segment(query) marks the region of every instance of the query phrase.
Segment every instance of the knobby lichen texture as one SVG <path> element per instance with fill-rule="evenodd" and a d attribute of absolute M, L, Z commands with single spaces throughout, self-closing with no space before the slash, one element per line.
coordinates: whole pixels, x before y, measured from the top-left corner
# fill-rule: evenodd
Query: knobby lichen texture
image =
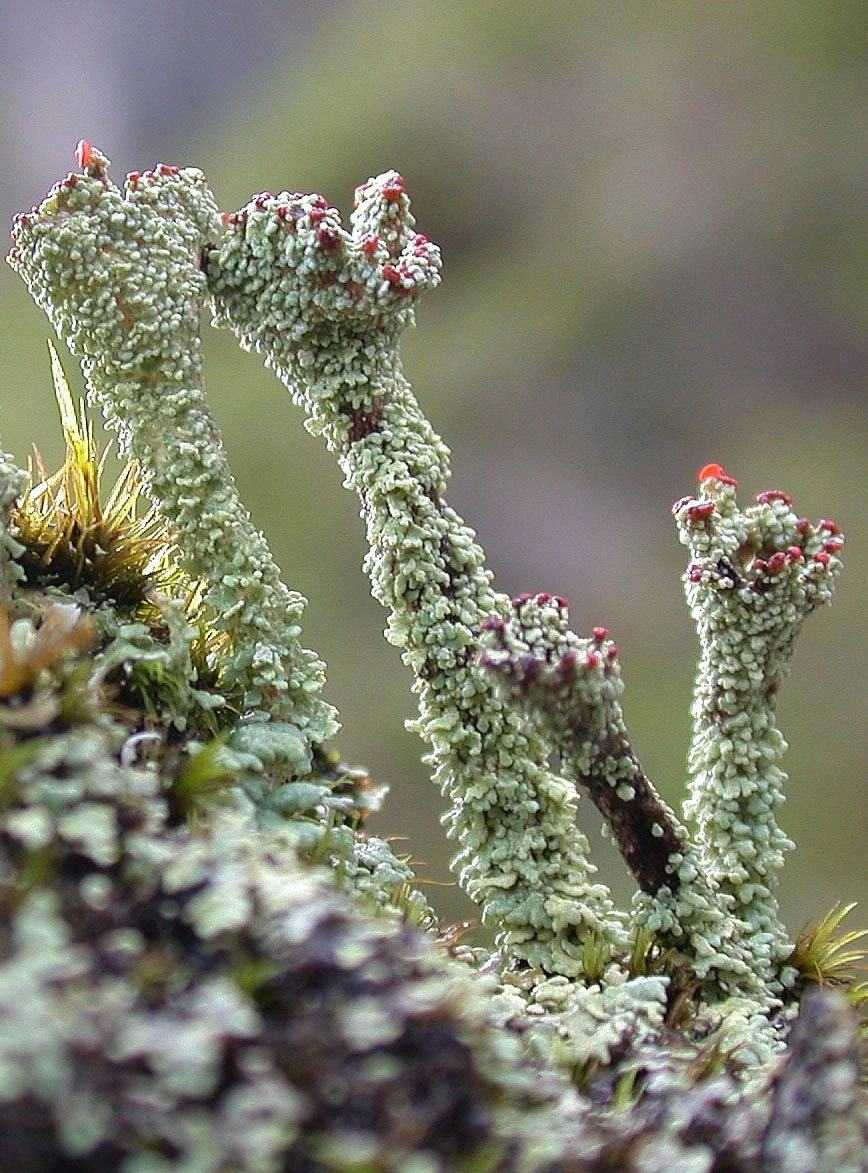
<path fill-rule="evenodd" d="M 843 542 L 834 523 L 801 519 L 784 492 L 765 492 L 744 509 L 725 470 L 710 464 L 674 511 L 680 539 L 690 550 L 684 588 L 700 641 L 687 798 L 679 815 L 661 799 L 633 751 L 624 722 L 618 651 L 605 628 L 575 635 L 561 597 L 498 595 L 475 535 L 445 501 L 449 453 L 420 410 L 401 368 L 398 345 L 421 293 L 440 282 L 439 249 L 415 230 L 402 177 L 390 171 L 358 187 L 348 228 L 321 195 L 260 193 L 239 211 L 222 216 L 201 172 L 162 165 L 113 185 L 106 157 L 82 141 L 76 170 L 14 224 L 10 262 L 67 346 L 130 464 L 107 503 L 101 503 L 99 454 L 54 362 L 68 457 L 57 475 L 0 460 L 0 1170 L 160 1171 L 399 1170 L 859 1170 L 868 1167 L 855 987 L 835 916 L 795 943 L 780 919 L 775 890 L 789 842 L 775 820 L 785 781 L 774 705 L 803 617 L 832 596 Z M 199 321 L 205 308 L 281 378 L 359 497 L 370 549 L 365 565 L 418 694 L 417 730 L 445 802 L 456 875 L 496 938 L 492 951 L 460 944 L 418 892 L 411 865 L 363 826 L 384 790 L 330 747 L 337 716 L 323 697 L 324 665 L 301 643 L 302 598 L 287 587 L 239 498 L 203 388 Z M 596 804 L 638 887 L 630 909 L 619 908 L 598 877 L 574 815 L 581 794 Z M 144 518 L 134 508 L 140 491 L 152 502 Z"/>

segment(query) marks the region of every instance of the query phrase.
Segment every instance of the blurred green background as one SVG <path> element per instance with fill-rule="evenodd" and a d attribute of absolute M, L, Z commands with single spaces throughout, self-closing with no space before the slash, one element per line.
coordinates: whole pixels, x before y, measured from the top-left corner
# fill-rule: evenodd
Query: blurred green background
<path fill-rule="evenodd" d="M 684 565 L 668 506 L 691 489 L 696 468 L 713 459 L 740 479 L 745 499 L 764 488 L 785 488 L 803 514 L 836 518 L 850 539 L 837 600 L 809 620 L 779 706 L 791 783 L 781 822 L 798 844 L 783 879 L 783 904 L 793 931 L 840 899 L 868 901 L 866 774 L 868 517 L 865 294 L 868 269 L 868 10 L 862 2 L 799 0 L 639 3 L 360 0 L 312 5 L 263 2 L 71 6 L 67 16 L 46 0 L 20 11 L 5 0 L 0 98 L 4 102 L 2 199 L 8 215 L 33 202 L 71 166 L 75 139 L 85 135 L 115 159 L 115 176 L 162 161 L 202 166 L 227 211 L 260 189 L 320 190 L 348 213 L 355 184 L 393 165 L 406 177 L 420 229 L 444 247 L 444 284 L 423 303 L 403 355 L 418 396 L 455 453 L 451 501 L 478 531 L 502 591 L 546 590 L 567 596 L 578 631 L 605 623 L 621 645 L 631 737 L 649 774 L 673 804 L 681 793 L 695 647 L 678 580 Z M 207 331 L 207 382 L 243 494 L 292 585 L 309 597 L 305 637 L 329 665 L 328 696 L 343 712 L 342 752 L 392 787 L 376 831 L 399 839 L 431 880 L 447 881 L 449 849 L 437 822 L 442 806 L 402 720 L 412 713 L 408 674 L 381 636 L 384 619 L 361 574 L 362 526 L 333 461 L 305 431 L 284 389 L 226 335 Z M 3 443 L 23 461 L 33 440 L 53 462 L 61 454 L 45 347 L 48 325 L 6 267 L 0 275 L 0 395 Z M 593 810 L 582 811 L 605 876 L 626 896 L 630 884 L 602 841 Z M 473 914 L 454 887 L 433 887 L 431 897 L 449 919 Z"/>

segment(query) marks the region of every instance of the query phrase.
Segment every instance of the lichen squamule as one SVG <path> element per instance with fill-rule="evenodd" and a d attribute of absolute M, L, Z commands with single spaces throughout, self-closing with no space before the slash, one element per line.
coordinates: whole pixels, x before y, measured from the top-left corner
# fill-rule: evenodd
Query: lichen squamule
<path fill-rule="evenodd" d="M 403 178 L 392 170 L 360 186 L 348 227 L 321 195 L 259 193 L 242 210 L 222 215 L 202 173 L 161 164 L 114 186 L 104 154 L 82 140 L 72 172 L 33 210 L 15 218 L 9 260 L 81 366 L 91 403 L 100 407 L 134 469 L 121 477 L 98 558 L 81 554 L 100 512 L 98 468 L 63 390 L 68 470 L 31 487 L 10 456 L 0 462 L 0 914 L 8 943 L 0 960 L 0 1168 L 156 1171 L 403 1170 L 863 1170 L 867 1120 L 853 1007 L 867 998 L 857 979 L 860 934 L 837 932 L 846 907 L 794 942 L 781 919 L 775 888 L 790 842 L 776 822 L 785 780 L 774 705 L 804 616 L 832 597 L 844 541 L 834 523 L 801 519 L 784 492 L 764 492 L 742 510 L 733 477 L 711 463 L 673 513 L 690 557 L 683 584 L 700 643 L 686 801 L 679 813 L 664 803 L 633 750 L 624 720 L 619 652 L 605 627 L 578 636 L 559 596 L 497 594 L 475 534 L 445 501 L 450 455 L 417 404 L 401 366 L 398 346 L 422 293 L 440 284 L 440 250 L 415 229 Z M 281 378 L 359 497 L 370 548 L 364 566 L 389 617 L 386 633 L 412 671 L 427 762 L 444 798 L 457 878 L 494 934 L 494 948 L 471 947 L 438 921 L 406 861 L 364 827 L 384 790 L 327 745 L 338 729 L 319 658 L 301 644 L 302 597 L 287 587 L 240 500 L 203 390 L 200 320 L 203 306 Z M 583 795 L 596 805 L 638 889 L 629 908 L 618 908 L 574 819 Z M 139 524 L 133 498 L 142 489 L 153 508 Z M 88 482 L 82 499 L 52 487 Z M 160 559 L 145 556 L 159 533 Z"/>

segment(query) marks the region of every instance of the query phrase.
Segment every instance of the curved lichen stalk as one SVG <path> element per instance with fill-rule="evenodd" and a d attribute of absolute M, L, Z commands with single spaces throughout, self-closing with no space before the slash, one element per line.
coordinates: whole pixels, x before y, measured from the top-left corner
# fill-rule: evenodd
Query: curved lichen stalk
<path fill-rule="evenodd" d="M 605 887 L 593 883 L 586 842 L 574 823 L 576 795 L 572 786 L 545 769 L 545 748 L 497 693 L 496 686 L 476 662 L 481 620 L 509 603 L 493 591 L 476 536 L 444 501 L 449 453 L 419 409 L 400 368 L 398 336 L 412 320 L 415 297 L 439 281 L 439 251 L 414 231 L 401 176 L 389 171 L 359 188 L 349 233 L 321 196 L 261 194 L 230 218 L 226 239 L 208 257 L 208 278 L 218 324 L 229 324 L 246 348 L 258 350 L 309 413 L 308 427 L 338 453 L 348 486 L 358 491 L 371 547 L 366 562 L 375 595 L 391 612 L 387 633 L 413 671 L 421 710 L 416 728 L 431 746 L 430 762 L 451 806 L 445 822 L 461 846 L 456 864 L 462 884 L 500 934 L 509 954 L 550 973 L 581 974 L 589 940 L 609 950 L 622 944 L 624 931 Z"/>
<path fill-rule="evenodd" d="M 593 801 L 640 889 L 634 901 L 636 929 L 654 941 L 657 950 L 676 949 L 689 961 L 690 982 L 698 978 L 711 992 L 758 995 L 762 985 L 743 940 L 747 926 L 732 914 L 732 902 L 707 874 L 701 852 L 646 777 L 628 738 L 620 697 L 623 690 L 617 649 L 605 628 L 596 628 L 590 638 L 580 638 L 570 630 L 567 604 L 561 597 L 542 594 L 515 598 L 508 619 L 494 615 L 484 623 L 489 642 L 479 662 L 498 679 L 503 695 L 531 717 L 548 745 L 558 752 L 562 770 Z"/>
<path fill-rule="evenodd" d="M 317 696 L 323 681 L 323 665 L 298 642 L 304 599 L 285 587 L 265 541 L 242 506 L 203 388 L 199 316 L 208 291 L 201 263 L 203 248 L 220 234 L 221 219 L 201 171 L 158 165 L 153 171 L 128 174 L 123 192 L 108 180 L 108 160 L 85 142 L 78 146 L 83 174 L 71 174 L 53 188 L 41 206 L 15 218 L 9 259 L 72 352 L 78 354 L 91 396 L 99 402 L 109 425 L 118 432 L 121 451 L 139 461 L 147 491 L 177 535 L 178 557 L 187 572 L 208 582 L 204 600 L 216 629 L 230 634 L 232 651 L 223 661 L 221 688 L 245 711 L 255 711 L 300 727 L 311 746 L 336 732 L 335 712 Z"/>

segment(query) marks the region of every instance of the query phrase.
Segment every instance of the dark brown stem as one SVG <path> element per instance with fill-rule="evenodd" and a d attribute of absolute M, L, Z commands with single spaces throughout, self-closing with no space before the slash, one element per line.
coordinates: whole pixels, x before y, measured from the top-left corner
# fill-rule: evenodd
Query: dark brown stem
<path fill-rule="evenodd" d="M 600 772 L 579 773 L 576 778 L 611 829 L 615 843 L 641 890 L 653 894 L 665 886 L 674 891 L 680 886 L 677 871 L 673 866 L 673 856 L 684 855 L 685 846 L 668 810 L 644 773 L 626 736 L 617 729 L 611 729 L 599 744 L 599 760 L 617 760 L 621 768 L 620 775 L 634 792 L 630 799 L 619 798 L 618 789 Z"/>

